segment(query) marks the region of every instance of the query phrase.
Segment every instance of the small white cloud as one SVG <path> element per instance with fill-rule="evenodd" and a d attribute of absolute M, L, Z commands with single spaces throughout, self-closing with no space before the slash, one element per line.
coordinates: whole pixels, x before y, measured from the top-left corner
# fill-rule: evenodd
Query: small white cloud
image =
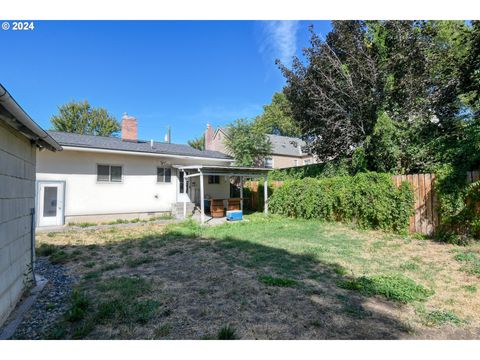
<path fill-rule="evenodd" d="M 297 21 L 287 20 L 289 21 L 266 21 L 262 22 L 262 31 L 259 47 L 259 51 L 262 55 L 281 60 L 284 64 L 289 65 L 291 64 L 292 58 L 296 53 L 297 47 L 297 34 L 299 22 Z"/>

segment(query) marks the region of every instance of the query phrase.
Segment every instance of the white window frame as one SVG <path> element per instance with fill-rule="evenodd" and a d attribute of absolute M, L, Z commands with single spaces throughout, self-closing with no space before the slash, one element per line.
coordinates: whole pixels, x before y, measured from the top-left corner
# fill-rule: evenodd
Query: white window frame
<path fill-rule="evenodd" d="M 310 159 L 304 159 L 303 162 L 304 165 L 308 165 L 312 164 L 312 160 Z"/>
<path fill-rule="evenodd" d="M 157 184 L 172 184 L 173 170 L 171 167 L 167 166 L 157 166 L 156 169 L 156 180 Z M 170 181 L 168 182 L 165 181 L 165 170 L 168 169 L 170 170 Z M 159 177 L 158 172 L 159 169 L 163 169 L 163 180 L 161 181 L 159 181 Z"/>
<path fill-rule="evenodd" d="M 272 168 L 273 170 L 274 166 L 274 161 L 273 157 L 265 157 L 264 160 L 264 167 L 267 168 Z M 266 160 L 270 160 L 271 164 L 271 166 L 267 166 L 266 162 L 268 161 Z"/>
<path fill-rule="evenodd" d="M 294 165 L 295 167 L 299 166 L 299 162 L 298 159 L 294 159 L 293 162 L 294 160 Z"/>
<path fill-rule="evenodd" d="M 96 182 L 100 184 L 118 184 L 123 183 L 124 177 L 124 169 L 123 165 L 117 164 L 111 164 L 97 163 L 96 166 Z M 109 169 L 108 180 L 99 180 L 99 174 L 98 170 L 99 166 L 107 166 Z M 120 181 L 112 181 L 112 173 L 111 168 L 113 167 L 119 167 L 121 170 L 121 177 Z"/>

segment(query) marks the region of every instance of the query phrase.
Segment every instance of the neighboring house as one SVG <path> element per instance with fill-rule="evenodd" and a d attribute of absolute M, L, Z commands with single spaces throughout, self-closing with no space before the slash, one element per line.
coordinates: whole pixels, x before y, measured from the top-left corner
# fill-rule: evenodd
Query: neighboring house
<path fill-rule="evenodd" d="M 306 144 L 303 140 L 298 138 L 274 135 L 269 134 L 267 135 L 272 145 L 272 153 L 270 157 L 264 159 L 264 166 L 270 168 L 284 168 L 307 165 L 317 162 L 313 156 L 302 151 Z M 209 123 L 205 132 L 205 149 L 208 150 L 216 151 L 228 154 L 225 144 L 225 139 L 228 135 L 227 129 L 219 127 L 215 130 L 213 128 Z"/>
<path fill-rule="evenodd" d="M 200 182 L 198 177 L 188 177 L 189 182 L 184 182 L 184 176 L 189 172 L 180 168 L 187 166 L 209 166 L 229 167 L 233 161 L 229 156 L 217 151 L 200 151 L 189 146 L 167 142 L 143 141 L 137 139 L 137 119 L 125 114 L 122 119 L 122 128 L 121 137 L 106 137 L 49 131 L 49 134 L 64 148 L 61 153 L 39 152 L 37 163 L 37 197 L 41 211 L 37 215 L 37 226 L 57 226 L 72 222 L 107 221 L 120 219 L 144 218 L 174 211 L 183 200 L 182 193 L 187 192 L 189 205 L 200 204 Z M 204 198 L 228 198 L 230 194 L 230 183 L 226 176 L 204 176 Z M 47 205 L 55 202 L 56 208 Z"/>
<path fill-rule="evenodd" d="M 51 153 L 61 149 L 60 145 L 56 142 L 27 115 L 1 84 L 0 87 L 0 325 L 3 323 L 22 295 L 27 284 L 31 283 L 33 279 L 34 239 L 35 177 L 36 155 L 36 149 L 49 150 L 43 153 Z"/>

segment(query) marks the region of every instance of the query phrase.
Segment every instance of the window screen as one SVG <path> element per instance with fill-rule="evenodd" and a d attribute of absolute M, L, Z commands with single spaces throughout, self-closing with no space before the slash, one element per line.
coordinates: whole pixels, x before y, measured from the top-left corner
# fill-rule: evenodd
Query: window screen
<path fill-rule="evenodd" d="M 122 167 L 120 166 L 111 166 L 111 181 L 114 182 L 121 182 L 122 180 Z"/>
<path fill-rule="evenodd" d="M 171 168 L 165 168 L 165 181 L 166 183 L 170 183 L 171 181 Z"/>
<path fill-rule="evenodd" d="M 102 182 L 121 182 L 122 180 L 122 167 L 120 166 L 102 165 L 97 165 L 97 181 Z"/>
<path fill-rule="evenodd" d="M 110 166 L 106 165 L 97 165 L 97 181 L 108 182 L 110 179 Z"/>
<path fill-rule="evenodd" d="M 157 182 L 161 182 L 170 183 L 171 181 L 171 168 L 157 168 Z"/>

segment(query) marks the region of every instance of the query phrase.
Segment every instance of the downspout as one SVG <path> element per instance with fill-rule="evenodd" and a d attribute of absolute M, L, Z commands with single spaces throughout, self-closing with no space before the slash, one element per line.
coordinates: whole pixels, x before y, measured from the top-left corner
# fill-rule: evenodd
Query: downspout
<path fill-rule="evenodd" d="M 35 267 L 34 260 L 35 262 L 35 208 L 31 208 L 30 215 L 31 213 L 31 248 L 30 255 L 32 273 L 33 281 L 33 285 L 36 286 Z"/>

